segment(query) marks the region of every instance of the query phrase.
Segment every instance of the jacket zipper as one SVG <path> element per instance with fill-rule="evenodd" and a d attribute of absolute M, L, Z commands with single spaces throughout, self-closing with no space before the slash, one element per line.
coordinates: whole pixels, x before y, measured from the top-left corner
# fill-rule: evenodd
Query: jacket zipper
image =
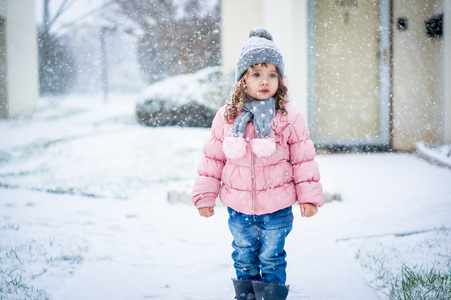
<path fill-rule="evenodd" d="M 252 211 L 255 215 L 255 211 L 256 193 L 256 188 L 255 169 L 255 155 L 251 149 L 251 157 L 252 175 Z M 253 138 L 255 139 L 256 137 L 255 128 L 253 128 Z"/>

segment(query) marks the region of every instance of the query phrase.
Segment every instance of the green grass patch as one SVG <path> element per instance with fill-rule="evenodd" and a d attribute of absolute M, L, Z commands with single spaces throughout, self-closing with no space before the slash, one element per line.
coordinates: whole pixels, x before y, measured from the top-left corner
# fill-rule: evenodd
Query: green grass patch
<path fill-rule="evenodd" d="M 425 269 L 415 267 L 410 268 L 404 264 L 401 274 L 397 277 L 390 279 L 390 291 L 387 296 L 391 299 L 402 300 L 418 299 L 424 300 L 429 299 L 440 300 L 451 299 L 451 270 L 443 271 L 434 268 L 423 270 Z"/>
<path fill-rule="evenodd" d="M 21 227 L 12 223 L 0 224 L 0 270 L 0 300 L 9 299 L 49 299 L 48 293 L 34 280 L 40 279 L 55 278 L 59 278 L 72 275 L 74 272 L 83 261 L 83 257 L 88 249 L 84 241 L 78 241 L 68 237 L 58 237 L 28 238 L 22 234 Z"/>
<path fill-rule="evenodd" d="M 379 292 L 383 298 L 396 300 L 451 299 L 451 229 L 444 227 L 435 229 L 411 232 L 409 233 L 353 239 L 341 242 L 349 249 L 362 269 L 369 285 Z"/>

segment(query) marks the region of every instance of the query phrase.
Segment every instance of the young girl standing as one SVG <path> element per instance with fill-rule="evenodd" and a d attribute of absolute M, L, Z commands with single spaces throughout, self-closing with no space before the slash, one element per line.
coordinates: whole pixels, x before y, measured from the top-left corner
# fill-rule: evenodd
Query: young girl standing
<path fill-rule="evenodd" d="M 199 165 L 197 178 L 192 191 L 192 200 L 202 217 L 211 217 L 214 213 L 215 200 L 218 196 L 229 212 L 229 227 L 234 239 L 232 245 L 234 249 L 232 256 L 237 276 L 233 281 L 237 299 L 286 299 L 288 292 L 286 281 L 286 254 L 284 250 L 285 239 L 291 230 L 293 221 L 292 204 L 299 203 L 302 217 L 310 217 L 316 214 L 323 201 L 322 189 L 318 167 L 314 160 L 315 154 L 314 146 L 309 137 L 309 131 L 302 115 L 287 104 L 287 88 L 284 83 L 284 64 L 282 54 L 273 42 L 271 34 L 263 28 L 255 28 L 250 31 L 249 38 L 242 47 L 238 58 L 235 75 L 236 84 L 232 88 L 230 101 L 218 111 L 214 119 L 211 130 L 211 136 L 204 146 L 203 150 L 204 156 Z"/>

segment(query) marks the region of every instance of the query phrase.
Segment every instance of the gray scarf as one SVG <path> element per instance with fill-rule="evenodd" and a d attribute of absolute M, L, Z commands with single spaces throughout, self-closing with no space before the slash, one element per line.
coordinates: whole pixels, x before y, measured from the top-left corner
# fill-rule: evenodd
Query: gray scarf
<path fill-rule="evenodd" d="M 269 136 L 272 130 L 271 124 L 270 124 L 274 117 L 275 113 L 275 99 L 272 97 L 268 99 L 264 100 L 260 100 L 252 98 L 248 95 L 245 103 L 243 112 L 238 116 L 236 118 L 232 126 L 232 131 L 233 137 L 244 137 L 247 124 L 252 117 L 254 120 L 254 125 L 257 135 L 261 138 Z M 251 103 L 246 101 L 251 100 Z"/>

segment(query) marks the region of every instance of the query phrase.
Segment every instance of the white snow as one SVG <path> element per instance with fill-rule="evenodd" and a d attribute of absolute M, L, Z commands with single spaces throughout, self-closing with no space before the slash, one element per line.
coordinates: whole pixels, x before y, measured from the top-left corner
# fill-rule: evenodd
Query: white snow
<path fill-rule="evenodd" d="M 225 80 L 218 80 L 221 76 L 221 67 L 209 67 L 190 74 L 180 75 L 168 78 L 164 80 L 154 83 L 143 91 L 140 101 L 145 102 L 149 100 L 161 100 L 166 102 L 168 106 L 181 105 L 194 101 L 212 108 L 218 109 L 227 96 L 232 84 Z"/>
<path fill-rule="evenodd" d="M 215 215 L 208 219 L 201 218 L 192 205 L 181 202 L 168 201 L 168 192 L 173 191 L 180 199 L 189 194 L 202 153 L 202 146 L 209 134 L 209 129 L 144 127 L 137 124 L 134 114 L 136 95 L 117 95 L 106 105 L 100 96 L 75 95 L 61 99 L 42 99 L 36 112 L 20 118 L 0 121 L 0 289 L 8 281 L 21 275 L 30 295 L 46 295 L 54 299 L 234 299 L 231 277 L 235 277 L 231 257 L 231 237 L 227 225 L 227 212 L 223 206 L 216 207 Z M 317 155 L 325 192 L 340 195 L 341 201 L 327 202 L 314 218 L 302 219 L 296 205 L 294 229 L 287 240 L 289 299 L 384 299 L 384 295 L 369 286 L 378 282 L 376 269 L 396 271 L 402 263 L 449 268 L 451 215 L 451 169 L 435 165 L 423 160 L 415 154 L 380 153 L 361 154 Z M 23 289 L 22 296 L 0 295 L 8 299 L 25 298 Z"/>
<path fill-rule="evenodd" d="M 430 160 L 435 163 L 446 166 L 451 167 L 451 145 L 446 144 L 436 145 L 431 145 L 424 142 L 419 142 L 416 144 L 417 152 L 418 154 L 423 157 Z"/>

